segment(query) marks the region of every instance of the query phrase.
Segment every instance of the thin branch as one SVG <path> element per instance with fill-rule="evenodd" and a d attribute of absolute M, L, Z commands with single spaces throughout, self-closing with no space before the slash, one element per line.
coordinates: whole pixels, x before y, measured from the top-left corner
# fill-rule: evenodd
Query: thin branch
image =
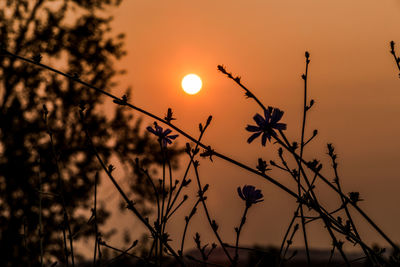
<path fill-rule="evenodd" d="M 235 265 L 237 265 L 239 258 L 238 250 L 239 248 L 239 241 L 240 235 L 242 228 L 246 221 L 246 217 L 248 210 L 250 206 L 246 204 L 246 206 L 241 220 L 240 224 L 238 228 L 235 228 L 236 234 L 235 251 L 235 255 L 234 259 Z"/>
<path fill-rule="evenodd" d="M 129 253 L 129 249 L 130 250 L 136 246 L 137 242 L 138 241 L 133 242 L 131 246 L 124 250 L 119 249 L 107 244 L 106 242 L 102 241 L 100 241 L 99 244 L 100 245 L 108 248 L 121 253 L 115 257 L 111 259 L 107 262 L 102 265 L 104 266 L 108 266 L 119 258 L 125 255 L 127 255 L 134 258 L 151 265 L 152 266 L 157 266 L 155 263 L 151 262 L 140 257 L 136 255 Z"/>
<path fill-rule="evenodd" d="M 58 181 L 58 187 L 64 219 L 63 226 L 63 232 L 64 242 L 66 257 L 66 263 L 68 267 L 68 260 L 69 254 L 66 242 L 65 226 L 68 231 L 68 237 L 70 245 L 71 262 L 73 267 L 75 266 L 74 258 L 73 243 L 73 238 L 66 206 L 64 195 L 64 185 L 59 166 L 59 162 L 57 154 L 55 148 L 53 137 L 53 133 L 52 133 L 48 124 L 48 111 L 45 105 L 43 107 L 44 119 L 45 125 L 46 123 L 47 133 L 50 138 L 50 144 L 52 149 L 53 157 L 54 158 Z"/>
<path fill-rule="evenodd" d="M 234 260 L 232 259 L 225 246 L 219 234 L 218 234 L 216 225 L 215 221 L 212 221 L 203 195 L 203 191 L 200 180 L 198 170 L 198 163 L 194 162 L 193 162 L 196 178 L 199 190 L 199 196 L 205 212 L 208 221 L 214 233 L 214 234 L 219 242 L 225 254 L 229 260 L 231 264 L 234 264 Z"/>
<path fill-rule="evenodd" d="M 304 140 L 304 136 L 306 121 L 308 107 L 307 104 L 307 87 L 308 73 L 308 69 L 310 61 L 308 52 L 305 52 L 306 62 L 306 66 L 305 73 L 302 77 L 304 81 L 304 94 L 303 113 L 301 133 L 300 150 L 300 159 L 304 158 L 303 157 L 304 147 L 305 145 Z M 303 205 L 300 201 L 299 205 L 300 209 L 301 221 L 302 230 L 306 253 L 307 259 L 307 265 L 310 266 L 311 262 L 308 242 L 306 229 L 305 222 L 303 207 Z M 300 170 L 301 166 L 301 160 L 299 160 L 298 163 L 299 167 L 297 180 L 298 182 L 298 196 L 301 197 L 301 174 Z"/>
<path fill-rule="evenodd" d="M 336 182 L 338 190 L 342 192 L 340 181 L 337 168 L 338 165 L 336 160 L 337 156 L 334 152 L 334 147 L 330 144 L 328 144 L 328 154 L 330 157 L 332 161 L 332 168 L 333 166 L 335 176 L 334 181 Z M 361 240 L 360 236 L 358 232 L 347 205 L 348 204 L 345 199 L 341 196 L 340 197 L 341 201 L 348 219 L 356 237 L 360 240 Z M 372 257 L 371 259 L 370 255 L 365 247 L 360 243 L 360 245 L 364 253 L 368 258 L 372 262 L 373 262 Z M 349 232 L 352 230 L 348 228 Z"/>
<path fill-rule="evenodd" d="M 189 223 L 191 219 L 194 215 L 196 213 L 198 204 L 201 202 L 200 197 L 196 202 L 191 211 L 189 215 L 185 217 L 185 225 L 181 241 L 181 245 L 180 254 L 183 255 L 184 243 L 187 230 Z"/>
<path fill-rule="evenodd" d="M 41 159 L 39 154 L 38 163 L 38 168 L 39 190 L 39 228 L 38 235 L 39 233 L 40 253 L 40 259 L 41 267 L 43 267 L 43 254 L 44 256 L 43 247 L 43 232 L 42 213 L 42 193 L 43 189 L 41 173 L 41 167 L 40 169 L 41 163 Z"/>
<path fill-rule="evenodd" d="M 393 41 L 391 41 L 390 44 L 391 49 L 390 52 L 393 56 L 398 69 L 399 69 L 400 72 L 400 57 L 397 56 L 395 50 L 395 42 Z"/>
<path fill-rule="evenodd" d="M 98 226 L 97 221 L 97 186 L 99 175 L 97 171 L 96 173 L 94 183 L 94 200 L 93 215 L 92 213 L 94 226 L 95 234 L 94 255 L 93 258 L 93 266 L 96 266 L 96 261 L 98 244 L 97 244 L 99 236 Z"/>

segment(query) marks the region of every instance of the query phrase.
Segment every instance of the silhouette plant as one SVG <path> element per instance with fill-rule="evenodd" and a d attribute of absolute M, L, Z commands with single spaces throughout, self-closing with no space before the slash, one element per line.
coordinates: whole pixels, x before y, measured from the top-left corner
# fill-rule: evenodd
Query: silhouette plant
<path fill-rule="evenodd" d="M 395 43 L 396 42 L 392 41 L 390 43 L 390 52 L 393 56 L 397 67 L 400 72 L 400 57 L 397 56 L 395 49 Z M 400 78 L 400 74 L 399 72 L 399 76 Z"/>
<path fill-rule="evenodd" d="M 239 248 L 239 240 L 241 231 L 246 221 L 246 217 L 248 210 L 252 205 L 263 201 L 263 195 L 260 190 L 256 190 L 254 186 L 249 185 L 245 185 L 242 190 L 239 186 L 238 189 L 238 193 L 240 198 L 245 201 L 245 209 L 241 219 L 239 227 L 235 227 L 236 236 L 235 249 L 234 265 L 237 265 L 239 258 L 238 250 Z"/>

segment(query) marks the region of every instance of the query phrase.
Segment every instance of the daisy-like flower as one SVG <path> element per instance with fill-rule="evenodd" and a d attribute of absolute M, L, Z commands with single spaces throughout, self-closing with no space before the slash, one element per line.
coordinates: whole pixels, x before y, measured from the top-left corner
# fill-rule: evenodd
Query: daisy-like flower
<path fill-rule="evenodd" d="M 169 135 L 172 131 L 169 129 L 165 129 L 167 130 L 163 131 L 163 128 L 156 123 L 158 122 L 154 122 L 154 129 L 148 125 L 147 130 L 150 132 L 157 136 L 158 136 L 159 140 L 162 144 L 163 148 L 167 146 L 167 144 L 172 144 L 172 140 L 173 140 L 179 136 L 177 135 Z"/>
<path fill-rule="evenodd" d="M 245 201 L 246 201 L 246 206 L 249 207 L 253 204 L 263 201 L 263 195 L 259 189 L 256 190 L 254 186 L 250 185 L 245 185 L 242 190 L 239 186 L 237 189 L 239 196 L 239 197 Z"/>
<path fill-rule="evenodd" d="M 264 111 L 265 119 L 259 114 L 257 113 L 253 118 L 257 125 L 258 126 L 248 125 L 245 129 L 250 132 L 255 132 L 248 138 L 247 142 L 250 143 L 256 138 L 262 134 L 262 138 L 261 143 L 265 147 L 267 139 L 271 142 L 271 136 L 274 136 L 276 134 L 274 129 L 279 130 L 286 130 L 287 125 L 284 123 L 278 123 L 283 116 L 284 112 L 277 108 L 269 107 Z"/>

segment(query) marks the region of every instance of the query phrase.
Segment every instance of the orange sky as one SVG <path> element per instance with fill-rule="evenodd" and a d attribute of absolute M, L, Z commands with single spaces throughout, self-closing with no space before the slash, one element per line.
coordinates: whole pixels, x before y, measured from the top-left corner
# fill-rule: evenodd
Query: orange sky
<path fill-rule="evenodd" d="M 318 137 L 306 152 L 306 157 L 323 159 L 326 175 L 332 176 L 332 170 L 327 168 L 326 143 L 333 142 L 339 155 L 339 171 L 345 191 L 360 191 L 365 201 L 360 204 L 395 242 L 400 242 L 399 177 L 398 165 L 400 146 L 400 82 L 394 62 L 389 52 L 389 41 L 394 40 L 400 44 L 400 2 L 395 0 L 380 1 L 368 0 L 339 0 L 331 1 L 309 0 L 292 0 L 280 1 L 264 0 L 240 1 L 236 0 L 170 1 L 144 1 L 128 0 L 111 13 L 115 16 L 114 28 L 116 33 L 126 33 L 126 47 L 128 54 L 117 66 L 127 70 L 127 75 L 119 78 L 120 84 L 115 93 L 121 96 L 126 86 L 132 86 L 132 103 L 162 117 L 170 106 L 178 119 L 175 124 L 197 137 L 199 122 L 204 122 L 211 113 L 214 119 L 204 141 L 218 151 L 255 167 L 257 158 L 276 159 L 276 146 L 269 144 L 263 149 L 258 140 L 249 145 L 245 142 L 250 134 L 243 128 L 253 123 L 252 116 L 261 109 L 253 102 L 245 99 L 240 88 L 216 70 L 217 64 L 223 64 L 232 72 L 242 77 L 242 81 L 267 105 L 278 107 L 286 112 L 282 121 L 288 123 L 287 135 L 294 140 L 300 137 L 303 85 L 301 78 L 304 68 L 304 50 L 311 53 L 309 81 L 309 95 L 317 102 L 309 114 L 308 135 L 316 128 L 320 131 Z M 262 189 L 266 200 L 251 209 L 241 239 L 244 244 L 279 245 L 296 205 L 293 199 L 270 183 L 217 159 L 213 163 L 202 159 L 200 170 L 203 182 L 210 184 L 208 203 L 212 213 L 219 223 L 222 236 L 230 243 L 234 240 L 234 227 L 238 225 L 244 205 L 237 195 L 236 188 L 245 184 L 252 184 Z M 180 87 L 181 78 L 187 73 L 196 73 L 203 78 L 203 89 L 199 94 L 192 96 L 185 94 Z M 329 246 L 330 242 L 321 225 L 312 226 L 311 246 Z M 205 225 L 206 221 L 201 211 L 191 229 L 206 234 L 210 231 Z M 370 242 L 381 242 L 366 226 L 360 232 Z M 329 194 L 321 198 L 323 204 L 336 203 Z M 285 183 L 286 177 L 276 170 L 272 176 Z M 170 230 L 179 239 L 182 231 L 178 226 Z M 185 213 L 179 213 L 174 224 L 179 226 Z M 299 234 L 295 245 L 303 245 Z M 181 167 L 188 163 L 186 158 L 181 161 Z M 179 138 L 180 145 L 187 141 Z M 132 228 L 140 223 L 132 222 Z"/>

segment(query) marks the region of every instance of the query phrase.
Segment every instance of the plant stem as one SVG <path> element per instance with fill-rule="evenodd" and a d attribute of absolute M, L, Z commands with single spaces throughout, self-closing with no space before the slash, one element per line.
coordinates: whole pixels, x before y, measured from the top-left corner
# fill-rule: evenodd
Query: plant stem
<path fill-rule="evenodd" d="M 198 185 L 199 190 L 199 194 L 201 194 L 201 196 L 199 196 L 203 206 L 207 219 L 213 231 L 223 250 L 225 254 L 229 260 L 231 264 L 234 264 L 234 262 L 227 250 L 222 240 L 217 231 L 218 230 L 214 228 L 213 225 L 208 209 L 205 202 L 204 197 L 202 193 L 202 188 L 199 176 L 198 169 L 198 164 L 193 163 L 195 172 L 196 178 Z"/>
<path fill-rule="evenodd" d="M 52 150 L 53 156 L 55 161 L 55 165 L 58 179 L 58 185 L 59 195 L 61 200 L 61 204 L 63 212 L 64 220 L 63 231 L 65 249 L 66 257 L 66 263 L 68 267 L 68 260 L 69 254 L 68 249 L 66 243 L 66 239 L 65 228 L 67 228 L 68 232 L 68 238 L 70 243 L 71 257 L 71 262 L 73 267 L 75 266 L 74 258 L 73 243 L 73 238 L 66 206 L 64 195 L 64 186 L 59 166 L 59 162 L 58 157 L 56 152 L 53 138 L 53 134 L 50 129 L 48 122 L 47 113 L 45 113 L 45 117 L 44 119 L 46 124 L 47 130 L 47 132 L 50 138 L 50 143 Z"/>
<path fill-rule="evenodd" d="M 300 159 L 304 158 L 303 157 L 304 147 L 304 135 L 306 122 L 307 112 L 308 107 L 307 104 L 307 88 L 308 70 L 309 62 L 310 64 L 309 55 L 307 51 L 306 54 L 306 66 L 305 73 L 303 77 L 304 83 L 304 94 L 303 111 L 302 126 L 301 130 L 300 153 Z M 301 221 L 303 235 L 306 253 L 307 259 L 307 266 L 310 266 L 311 262 L 308 244 L 307 234 L 306 231 L 304 215 L 303 206 L 302 202 L 300 202 L 299 205 L 300 209 Z M 298 174 L 297 182 L 298 180 L 298 196 L 301 197 L 301 174 L 300 170 L 301 166 L 301 160 L 299 160 L 298 163 L 299 167 Z"/>
<path fill-rule="evenodd" d="M 185 220 L 185 225 L 181 241 L 181 247 L 180 251 L 183 256 L 184 243 L 187 230 L 189 223 L 191 219 L 194 215 L 194 211 L 196 210 L 198 205 L 201 202 L 200 197 L 196 202 L 192 209 L 192 210 L 189 216 L 188 215 L 186 222 Z"/>
<path fill-rule="evenodd" d="M 97 221 L 97 186 L 99 175 L 97 171 L 96 173 L 94 183 L 94 201 L 93 214 L 93 218 L 95 234 L 94 254 L 93 259 L 93 266 L 96 266 L 97 251 L 98 245 L 98 237 L 99 237 Z"/>
<path fill-rule="evenodd" d="M 43 232 L 42 213 L 42 195 L 43 189 L 41 173 L 41 159 L 39 155 L 38 164 L 38 168 L 39 187 L 39 234 L 40 254 L 40 259 L 41 267 L 43 267 Z"/>
<path fill-rule="evenodd" d="M 247 213 L 250 206 L 246 204 L 246 206 L 241 220 L 240 225 L 237 229 L 236 227 L 236 234 L 235 251 L 235 256 L 234 260 L 235 264 L 233 265 L 237 265 L 239 257 L 238 252 L 239 240 L 241 231 L 244 224 L 245 224 L 246 218 Z"/>
<path fill-rule="evenodd" d="M 347 203 L 345 199 L 341 196 L 340 197 L 341 201 L 348 219 L 356 237 L 360 240 L 361 240 L 360 236 L 358 232 L 354 222 L 347 206 Z M 341 188 L 339 177 L 337 169 L 337 163 L 335 157 L 337 156 L 334 154 L 331 155 L 332 164 L 334 171 L 335 175 L 335 179 L 334 180 L 336 181 L 337 187 L 340 192 L 343 192 Z M 368 259 L 372 262 L 374 262 L 373 261 L 369 253 L 362 243 L 359 243 L 364 253 Z M 348 230 L 351 231 L 351 229 Z"/>

